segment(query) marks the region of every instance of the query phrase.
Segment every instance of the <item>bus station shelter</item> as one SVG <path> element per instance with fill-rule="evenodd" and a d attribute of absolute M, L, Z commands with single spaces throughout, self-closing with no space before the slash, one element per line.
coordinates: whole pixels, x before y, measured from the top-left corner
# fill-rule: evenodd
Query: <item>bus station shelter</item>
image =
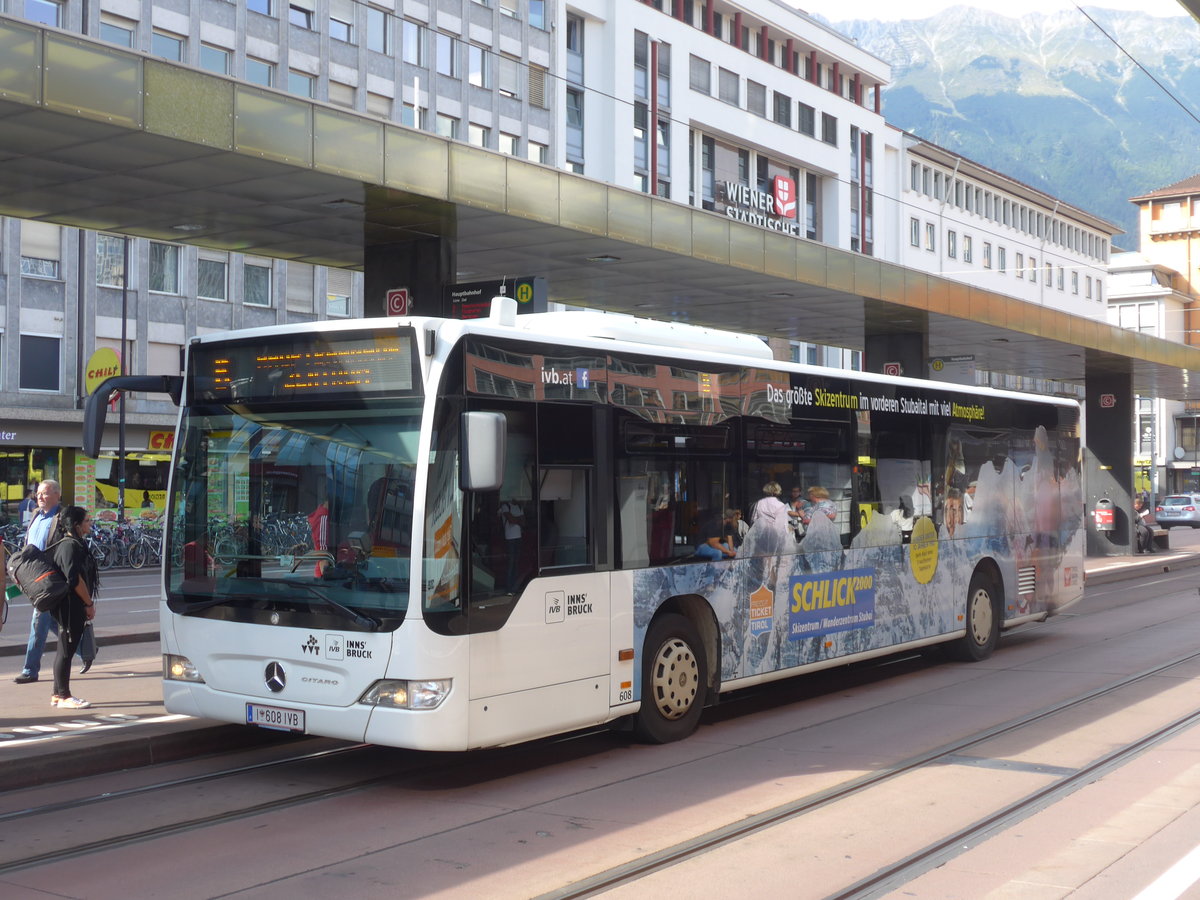
<path fill-rule="evenodd" d="M 555 302 L 863 350 L 868 371 L 899 363 L 905 373 L 924 375 L 928 358 L 972 355 L 978 368 L 1084 385 L 1089 506 L 1101 495 L 1125 503 L 1132 487 L 1133 395 L 1180 399 L 1200 398 L 1200 349 L 1125 330 L 868 257 L 741 223 L 721 215 L 453 141 L 386 121 L 0 15 L 0 215 L 364 271 L 366 315 L 385 315 L 387 289 L 403 285 L 411 291 L 413 315 L 445 315 L 445 289 L 459 278 L 473 281 L 540 275 Z M 1128 550 L 1128 543 L 1101 543 L 1094 534 L 1093 551 Z"/>

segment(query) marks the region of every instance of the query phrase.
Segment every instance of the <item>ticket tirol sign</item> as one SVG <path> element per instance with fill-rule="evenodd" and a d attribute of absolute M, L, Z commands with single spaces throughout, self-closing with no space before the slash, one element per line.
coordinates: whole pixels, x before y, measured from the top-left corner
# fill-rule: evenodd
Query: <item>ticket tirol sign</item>
<path fill-rule="evenodd" d="M 723 182 L 721 186 L 726 215 L 733 219 L 762 227 L 799 236 L 799 226 L 796 216 L 798 207 L 795 180 L 786 176 L 775 176 L 771 183 L 772 191 L 768 193 L 737 182 Z"/>

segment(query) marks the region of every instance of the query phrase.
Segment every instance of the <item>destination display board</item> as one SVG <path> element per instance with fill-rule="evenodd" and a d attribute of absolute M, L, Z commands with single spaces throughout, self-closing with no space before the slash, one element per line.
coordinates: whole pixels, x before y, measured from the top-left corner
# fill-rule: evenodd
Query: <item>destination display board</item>
<path fill-rule="evenodd" d="M 412 396 L 421 393 L 414 330 L 408 327 L 384 330 L 336 332 L 319 335 L 280 335 L 225 344 L 212 348 L 200 343 L 191 349 L 190 393 L 195 401 L 236 402 L 276 401 L 307 402 L 370 396 Z"/>

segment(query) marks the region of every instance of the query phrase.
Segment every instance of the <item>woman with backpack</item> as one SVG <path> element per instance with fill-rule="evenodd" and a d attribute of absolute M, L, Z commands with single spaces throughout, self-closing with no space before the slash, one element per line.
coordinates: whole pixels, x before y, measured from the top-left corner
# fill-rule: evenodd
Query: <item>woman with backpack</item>
<path fill-rule="evenodd" d="M 57 656 L 53 667 L 54 685 L 50 706 L 69 709 L 85 709 L 91 705 L 88 701 L 72 696 L 69 683 L 71 663 L 88 624 L 95 616 L 94 597 L 100 582 L 96 563 L 86 543 L 86 537 L 92 528 L 92 516 L 84 507 L 66 506 L 59 513 L 58 532 L 52 539 L 57 542 L 50 547 L 54 561 L 65 577 L 69 588 L 67 596 L 53 613 L 60 630 Z"/>

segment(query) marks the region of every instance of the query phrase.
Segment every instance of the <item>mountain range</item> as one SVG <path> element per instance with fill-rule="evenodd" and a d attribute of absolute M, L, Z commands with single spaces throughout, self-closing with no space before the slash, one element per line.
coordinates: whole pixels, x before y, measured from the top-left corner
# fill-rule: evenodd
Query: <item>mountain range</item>
<path fill-rule="evenodd" d="M 1137 249 L 1137 209 L 1129 200 L 1200 173 L 1200 24 L 1188 16 L 1157 18 L 1137 13 L 1092 8 L 1011 18 L 974 8 L 954 7 L 928 18 L 893 22 L 850 20 L 827 23 L 893 66 L 893 81 L 882 97 L 887 122 L 1119 225 L 1126 233 L 1114 242 L 1121 249 Z"/>

